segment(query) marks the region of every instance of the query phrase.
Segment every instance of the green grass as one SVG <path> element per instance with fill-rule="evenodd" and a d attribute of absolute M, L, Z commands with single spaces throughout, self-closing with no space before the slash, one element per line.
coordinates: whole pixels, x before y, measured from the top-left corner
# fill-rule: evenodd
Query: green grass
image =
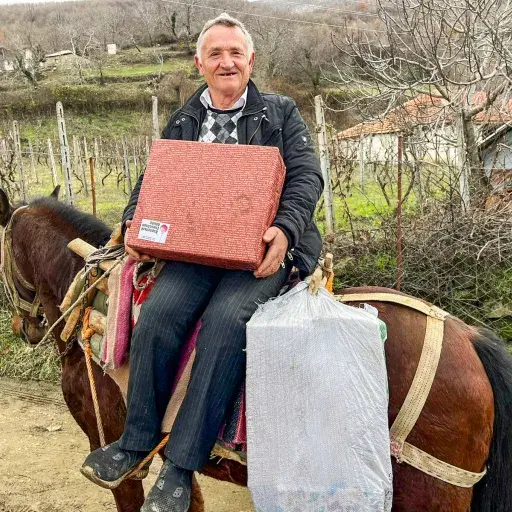
<path fill-rule="evenodd" d="M 60 378 L 60 364 L 55 345 L 51 343 L 42 347 L 32 348 L 15 336 L 13 334 L 10 326 L 11 322 L 10 315 L 5 311 L 0 311 L 0 377 L 7 377 L 30 380 L 47 381 L 57 383 Z"/>
<path fill-rule="evenodd" d="M 109 77 L 126 77 L 155 75 L 164 72 L 168 72 L 182 70 L 188 73 L 192 72 L 194 68 L 193 64 L 190 60 L 186 61 L 179 59 L 165 61 L 162 65 L 158 64 L 141 64 L 118 67 L 108 67 L 104 69 L 103 74 Z M 99 76 L 99 71 L 88 73 L 88 76 Z"/>
<path fill-rule="evenodd" d="M 85 114 L 77 114 L 71 111 L 66 112 L 66 128 L 69 141 L 75 135 L 83 141 L 83 136 L 87 136 L 88 140 L 101 137 L 110 139 L 115 138 L 120 139 L 124 133 L 129 139 L 133 136 L 151 136 L 152 130 L 152 115 L 150 111 L 144 112 L 137 112 L 118 109 L 110 112 Z M 56 117 L 45 116 L 40 118 L 23 120 L 19 122 L 22 143 L 29 140 L 34 143 L 38 141 L 43 142 L 46 149 L 46 141 L 49 137 L 55 142 L 58 138 L 58 131 Z M 164 127 L 169 113 L 161 112 L 159 118 L 160 127 Z M 54 145 L 55 152 L 59 149 Z"/>

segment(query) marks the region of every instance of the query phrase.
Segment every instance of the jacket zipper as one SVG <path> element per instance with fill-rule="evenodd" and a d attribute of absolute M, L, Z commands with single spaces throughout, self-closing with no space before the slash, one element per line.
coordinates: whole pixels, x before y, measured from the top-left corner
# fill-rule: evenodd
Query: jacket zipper
<path fill-rule="evenodd" d="M 255 135 L 261 126 L 263 119 L 267 119 L 265 114 L 264 113 L 267 109 L 267 107 L 264 107 L 260 112 L 263 112 L 260 118 L 259 124 L 258 125 L 253 133 L 249 138 L 247 144 L 248 145 L 250 145 Z M 251 112 L 249 113 L 245 113 L 243 117 L 249 116 L 257 113 L 259 112 Z"/>

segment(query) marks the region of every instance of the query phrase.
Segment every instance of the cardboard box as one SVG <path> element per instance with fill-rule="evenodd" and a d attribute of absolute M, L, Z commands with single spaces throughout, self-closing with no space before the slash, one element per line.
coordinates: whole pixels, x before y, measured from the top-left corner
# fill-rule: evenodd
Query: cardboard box
<path fill-rule="evenodd" d="M 127 240 L 128 245 L 140 252 L 166 260 L 183 261 L 231 269 L 255 270 L 265 256 L 266 246 L 262 239 L 264 232 L 271 226 L 278 208 L 285 176 L 285 167 L 278 148 L 246 145 L 235 145 L 165 140 L 154 140 L 133 221 Z"/>

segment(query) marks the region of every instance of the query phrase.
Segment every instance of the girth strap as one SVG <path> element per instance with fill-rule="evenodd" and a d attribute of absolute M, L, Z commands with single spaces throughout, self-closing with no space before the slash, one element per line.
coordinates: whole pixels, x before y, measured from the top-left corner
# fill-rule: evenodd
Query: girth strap
<path fill-rule="evenodd" d="M 404 462 L 436 478 L 456 486 L 469 488 L 476 484 L 486 473 L 486 469 L 478 474 L 458 468 L 438 459 L 407 442 L 406 439 L 415 425 L 427 400 L 436 374 L 440 358 L 444 334 L 444 321 L 449 314 L 435 306 L 426 304 L 416 298 L 389 293 L 365 293 L 363 294 L 348 294 L 335 296 L 336 300 L 343 302 L 388 302 L 403 305 L 427 315 L 426 333 L 423 348 L 413 381 L 402 406 L 390 430 L 391 444 L 391 452 L 398 462 Z"/>

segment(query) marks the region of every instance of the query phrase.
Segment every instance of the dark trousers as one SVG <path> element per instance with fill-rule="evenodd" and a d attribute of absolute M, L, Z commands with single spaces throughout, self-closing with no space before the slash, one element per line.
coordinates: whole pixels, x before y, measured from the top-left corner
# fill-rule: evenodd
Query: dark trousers
<path fill-rule="evenodd" d="M 141 308 L 140 315 L 132 335 L 130 354 L 130 373 L 125 430 L 121 440 L 121 448 L 148 452 L 160 442 L 160 426 L 170 398 L 172 384 L 177 371 L 179 351 L 200 317 L 203 324 L 197 339 L 196 354 L 187 393 L 174 424 L 165 453 L 174 464 L 187 469 L 199 470 L 207 461 L 226 413 L 236 397 L 245 375 L 246 324 L 260 304 L 277 295 L 287 279 L 290 267 L 280 268 L 275 274 L 264 279 L 256 279 L 251 272 L 226 270 L 206 266 L 169 261 L 161 271 L 151 292 Z"/>

